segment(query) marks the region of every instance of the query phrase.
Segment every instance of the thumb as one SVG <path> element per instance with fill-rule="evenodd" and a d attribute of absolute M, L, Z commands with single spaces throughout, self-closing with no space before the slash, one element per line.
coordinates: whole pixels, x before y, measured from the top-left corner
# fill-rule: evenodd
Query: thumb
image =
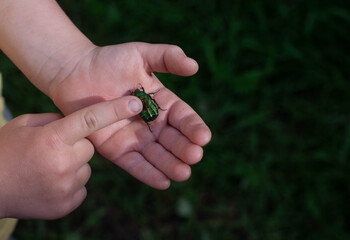
<path fill-rule="evenodd" d="M 112 100 L 98 103 L 82 109 L 56 121 L 50 123 L 45 127 L 52 127 L 64 143 L 72 145 L 78 141 L 88 136 L 94 132 L 112 124 L 118 121 L 132 117 L 138 114 L 142 109 L 142 103 L 137 97 L 131 96 L 125 96 Z"/>
<path fill-rule="evenodd" d="M 183 50 L 179 47 L 175 45 L 159 44 L 149 44 L 145 43 L 138 48 L 141 52 L 145 62 L 147 63 L 148 69 L 145 70 L 149 73 L 154 72 L 170 73 L 182 76 L 190 76 L 194 74 L 198 71 L 198 66 L 197 62 L 193 59 L 186 56 Z"/>

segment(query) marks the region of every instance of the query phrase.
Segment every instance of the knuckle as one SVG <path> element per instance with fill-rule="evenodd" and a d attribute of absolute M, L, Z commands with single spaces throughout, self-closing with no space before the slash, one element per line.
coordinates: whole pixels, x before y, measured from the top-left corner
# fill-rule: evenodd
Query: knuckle
<path fill-rule="evenodd" d="M 60 201 L 57 201 L 55 205 L 54 206 L 54 214 L 55 218 L 60 218 L 65 216 L 70 213 L 80 205 L 86 197 L 87 196 L 87 192 L 85 187 L 79 191 L 79 193 L 80 193 L 78 197 L 75 198 L 73 193 L 70 195 Z M 74 193 L 77 194 L 78 192 L 76 192 Z"/>
<path fill-rule="evenodd" d="M 91 176 L 92 171 L 90 165 L 88 164 L 86 164 L 84 165 L 85 169 L 85 175 L 87 179 L 88 180 Z"/>
<path fill-rule="evenodd" d="M 44 166 L 46 170 L 46 174 L 45 174 L 53 183 L 57 182 L 61 182 L 66 177 L 70 175 L 72 171 L 72 164 L 70 160 L 70 158 L 60 157 L 54 158 L 56 157 L 49 157 L 46 162 L 45 166 Z"/>
<path fill-rule="evenodd" d="M 73 189 L 72 184 L 70 183 L 65 183 L 61 182 L 63 183 L 58 184 L 56 187 L 55 191 L 57 196 L 63 197 L 64 198 L 71 195 L 71 193 Z"/>
<path fill-rule="evenodd" d="M 49 211 L 51 216 L 48 218 L 53 219 L 58 219 L 63 217 L 70 213 L 72 210 L 70 206 L 71 205 L 69 201 L 70 200 L 64 200 L 60 201 L 56 201 L 53 203 L 52 204 Z"/>
<path fill-rule="evenodd" d="M 62 140 L 60 136 L 56 130 L 54 133 L 55 134 L 48 134 L 43 138 L 45 141 L 45 143 L 44 143 L 46 147 L 51 150 L 60 149 L 61 146 L 63 141 Z"/>
<path fill-rule="evenodd" d="M 183 52 L 182 48 L 176 45 L 170 45 L 169 50 L 169 52 L 173 53 L 180 52 L 182 53 Z"/>
<path fill-rule="evenodd" d="M 122 119 L 122 115 L 120 109 L 120 107 L 115 105 L 113 109 L 114 109 L 115 119 L 118 121 Z"/>
<path fill-rule="evenodd" d="M 82 118 L 83 126 L 84 126 L 88 129 L 96 129 L 98 126 L 98 119 L 95 114 L 95 113 L 91 111 L 87 111 L 82 114 Z"/>
<path fill-rule="evenodd" d="M 70 169 L 69 163 L 68 165 L 63 159 L 57 159 L 53 165 L 52 163 L 52 169 L 56 176 L 62 177 L 63 176 L 67 175 Z"/>
<path fill-rule="evenodd" d="M 43 199 L 43 207 L 48 214 L 47 218 L 50 219 L 57 219 L 62 217 L 66 215 L 70 212 L 70 197 L 66 195 L 62 195 L 62 192 L 60 187 L 54 186 L 55 187 L 51 187 L 50 192 L 46 194 L 45 199 Z"/>
<path fill-rule="evenodd" d="M 73 211 L 75 207 L 73 205 L 75 204 L 74 197 L 74 189 L 72 183 L 67 183 L 69 184 L 57 184 L 51 188 L 51 190 L 48 199 L 44 202 L 47 202 L 47 207 L 49 211 L 51 216 L 50 218 L 55 219 L 60 218 L 68 214 Z"/>

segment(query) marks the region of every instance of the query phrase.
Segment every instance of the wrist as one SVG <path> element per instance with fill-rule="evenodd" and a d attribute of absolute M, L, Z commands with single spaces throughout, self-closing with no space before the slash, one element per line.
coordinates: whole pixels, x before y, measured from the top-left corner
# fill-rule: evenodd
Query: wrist
<path fill-rule="evenodd" d="M 67 65 L 74 64 L 75 58 L 80 54 L 93 45 L 86 37 L 69 19 L 59 6 L 55 0 L 30 0 L 22 1 L 18 0 L 8 1 L 0 1 L 0 48 L 27 77 L 34 85 L 48 95 L 51 82 L 62 70 L 67 68 Z"/>
<path fill-rule="evenodd" d="M 50 97 L 53 101 L 57 87 L 58 85 L 74 71 L 76 67 L 83 58 L 91 53 L 97 46 L 95 45 L 87 39 L 86 40 L 75 43 L 60 49 L 60 51 L 48 57 L 46 62 L 41 68 L 41 70 L 38 74 L 35 81 L 40 83 L 44 83 L 44 87 L 41 88 L 37 86 L 40 90 Z M 34 83 L 34 81 L 30 80 Z"/>

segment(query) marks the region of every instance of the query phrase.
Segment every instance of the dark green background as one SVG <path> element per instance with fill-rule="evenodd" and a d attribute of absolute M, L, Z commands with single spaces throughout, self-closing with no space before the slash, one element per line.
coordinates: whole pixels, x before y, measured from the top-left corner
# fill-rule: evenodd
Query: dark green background
<path fill-rule="evenodd" d="M 114 165 L 97 157 L 92 160 L 93 174 L 88 186 L 89 196 L 80 208 L 65 218 L 54 221 L 20 221 L 14 236 L 20 239 L 196 239 L 204 240 L 217 239 L 259 240 L 319 239 L 350 239 L 350 178 L 349 174 L 350 126 L 349 100 L 350 96 L 350 9 L 348 1 L 297 0 L 291 1 L 258 0 L 254 1 L 186 1 L 86 0 L 82 1 L 60 0 L 60 4 L 78 27 L 96 44 L 103 45 L 135 41 L 176 44 L 183 48 L 185 52 L 199 62 L 200 69 L 196 76 L 185 78 L 163 74 L 157 74 L 162 82 L 193 107 L 203 118 L 211 128 L 214 137 L 206 148 L 202 162 L 194 166 L 192 178 L 184 183 L 175 183 L 166 191 L 153 190 L 137 181 Z M 5 57 L 0 57 L 0 68 L 5 78 L 5 94 L 8 104 L 15 116 L 25 113 L 55 111 L 53 104 L 43 95 L 39 93 Z"/>

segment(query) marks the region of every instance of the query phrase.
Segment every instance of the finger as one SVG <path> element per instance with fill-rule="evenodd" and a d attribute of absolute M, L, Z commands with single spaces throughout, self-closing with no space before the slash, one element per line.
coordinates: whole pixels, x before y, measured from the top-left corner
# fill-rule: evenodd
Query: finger
<path fill-rule="evenodd" d="M 149 67 L 145 70 L 149 73 L 153 72 L 157 72 L 170 73 L 182 76 L 190 76 L 194 74 L 198 71 L 198 64 L 194 59 L 187 57 L 183 51 L 180 47 L 174 45 L 160 44 L 147 44 L 145 43 L 139 48 L 145 61 L 147 67 Z"/>
<path fill-rule="evenodd" d="M 129 118 L 138 114 L 142 108 L 142 103 L 138 98 L 131 96 L 127 96 L 109 101 L 101 102 L 90 106 L 73 113 L 63 118 L 46 125 L 48 127 L 53 128 L 59 137 L 64 143 L 72 145 L 81 139 L 88 136 L 94 132 L 118 121 Z"/>
<path fill-rule="evenodd" d="M 149 142 L 155 140 L 149 136 L 153 136 L 141 121 L 135 121 L 126 127 L 120 130 L 96 149 L 103 154 L 103 156 L 111 161 L 123 169 L 131 175 L 142 182 L 154 188 L 161 190 L 167 189 L 170 185 L 170 181 L 169 178 L 147 161 L 138 151 L 140 151 L 140 144 L 143 146 Z"/>
<path fill-rule="evenodd" d="M 63 203 L 62 202 L 58 208 L 56 208 L 54 212 L 50 211 L 50 213 L 47 218 L 48 219 L 55 219 L 60 218 L 70 213 L 80 206 L 86 197 L 87 195 L 87 191 L 86 187 L 82 187 L 72 194 L 71 197 L 66 199 Z"/>
<path fill-rule="evenodd" d="M 17 124 L 26 126 L 35 127 L 39 126 L 43 126 L 51 122 L 59 119 L 63 117 L 59 114 L 53 113 L 43 113 L 41 114 L 25 114 L 20 116 L 16 118 Z"/>
<path fill-rule="evenodd" d="M 78 190 L 79 189 L 84 187 L 87 183 L 91 176 L 91 169 L 90 165 L 86 163 L 86 164 L 82 166 L 82 167 L 77 170 L 76 175 L 75 174 L 76 179 L 75 183 L 76 185 L 74 189 Z"/>
<path fill-rule="evenodd" d="M 149 129 L 145 125 L 145 123 L 140 119 L 132 122 L 127 126 L 122 128 L 117 131 L 100 145 L 94 145 L 97 151 L 101 153 L 105 158 L 110 160 L 117 159 L 122 156 L 130 152 L 139 151 L 139 145 L 144 145 L 150 141 L 154 141 L 153 134 L 150 139 Z M 91 138 L 89 137 L 95 143 L 94 133 Z"/>
<path fill-rule="evenodd" d="M 184 101 L 178 100 L 180 101 L 175 102 L 169 110 L 168 120 L 169 124 L 177 129 L 194 143 L 200 146 L 203 146 L 210 142 L 211 136 L 211 132 L 210 130 L 198 114 L 188 105 Z"/>
<path fill-rule="evenodd" d="M 142 154 L 145 158 L 148 161 L 156 168 L 163 172 L 166 176 L 173 180 L 178 182 L 187 180 L 191 174 L 191 170 L 189 166 L 177 158 L 172 154 L 165 149 L 158 143 L 154 142 L 154 143 L 150 144 L 142 150 Z"/>
<path fill-rule="evenodd" d="M 194 164 L 198 162 L 202 159 L 203 155 L 203 149 L 199 146 L 193 143 L 186 137 L 177 130 L 170 126 L 166 126 L 161 132 L 159 136 L 159 143 L 169 151 L 173 153 L 177 157 L 184 162 L 188 164 Z"/>
<path fill-rule="evenodd" d="M 79 169 L 84 165 L 92 158 L 95 151 L 95 149 L 93 145 L 88 139 L 84 138 L 76 142 L 73 146 L 73 151 L 75 155 L 75 162 L 74 160 L 75 165 L 75 169 Z"/>
<path fill-rule="evenodd" d="M 144 183 L 152 187 L 161 190 L 166 190 L 170 185 L 169 177 L 168 179 L 162 172 L 157 169 L 147 161 L 144 158 L 140 153 L 134 152 L 130 152 L 120 157 L 112 160 L 112 161 L 134 177 Z"/>
<path fill-rule="evenodd" d="M 80 189 L 74 194 L 70 203 L 69 210 L 68 212 L 71 212 L 80 206 L 85 199 L 87 195 L 87 191 L 86 187 L 83 187 Z"/>

